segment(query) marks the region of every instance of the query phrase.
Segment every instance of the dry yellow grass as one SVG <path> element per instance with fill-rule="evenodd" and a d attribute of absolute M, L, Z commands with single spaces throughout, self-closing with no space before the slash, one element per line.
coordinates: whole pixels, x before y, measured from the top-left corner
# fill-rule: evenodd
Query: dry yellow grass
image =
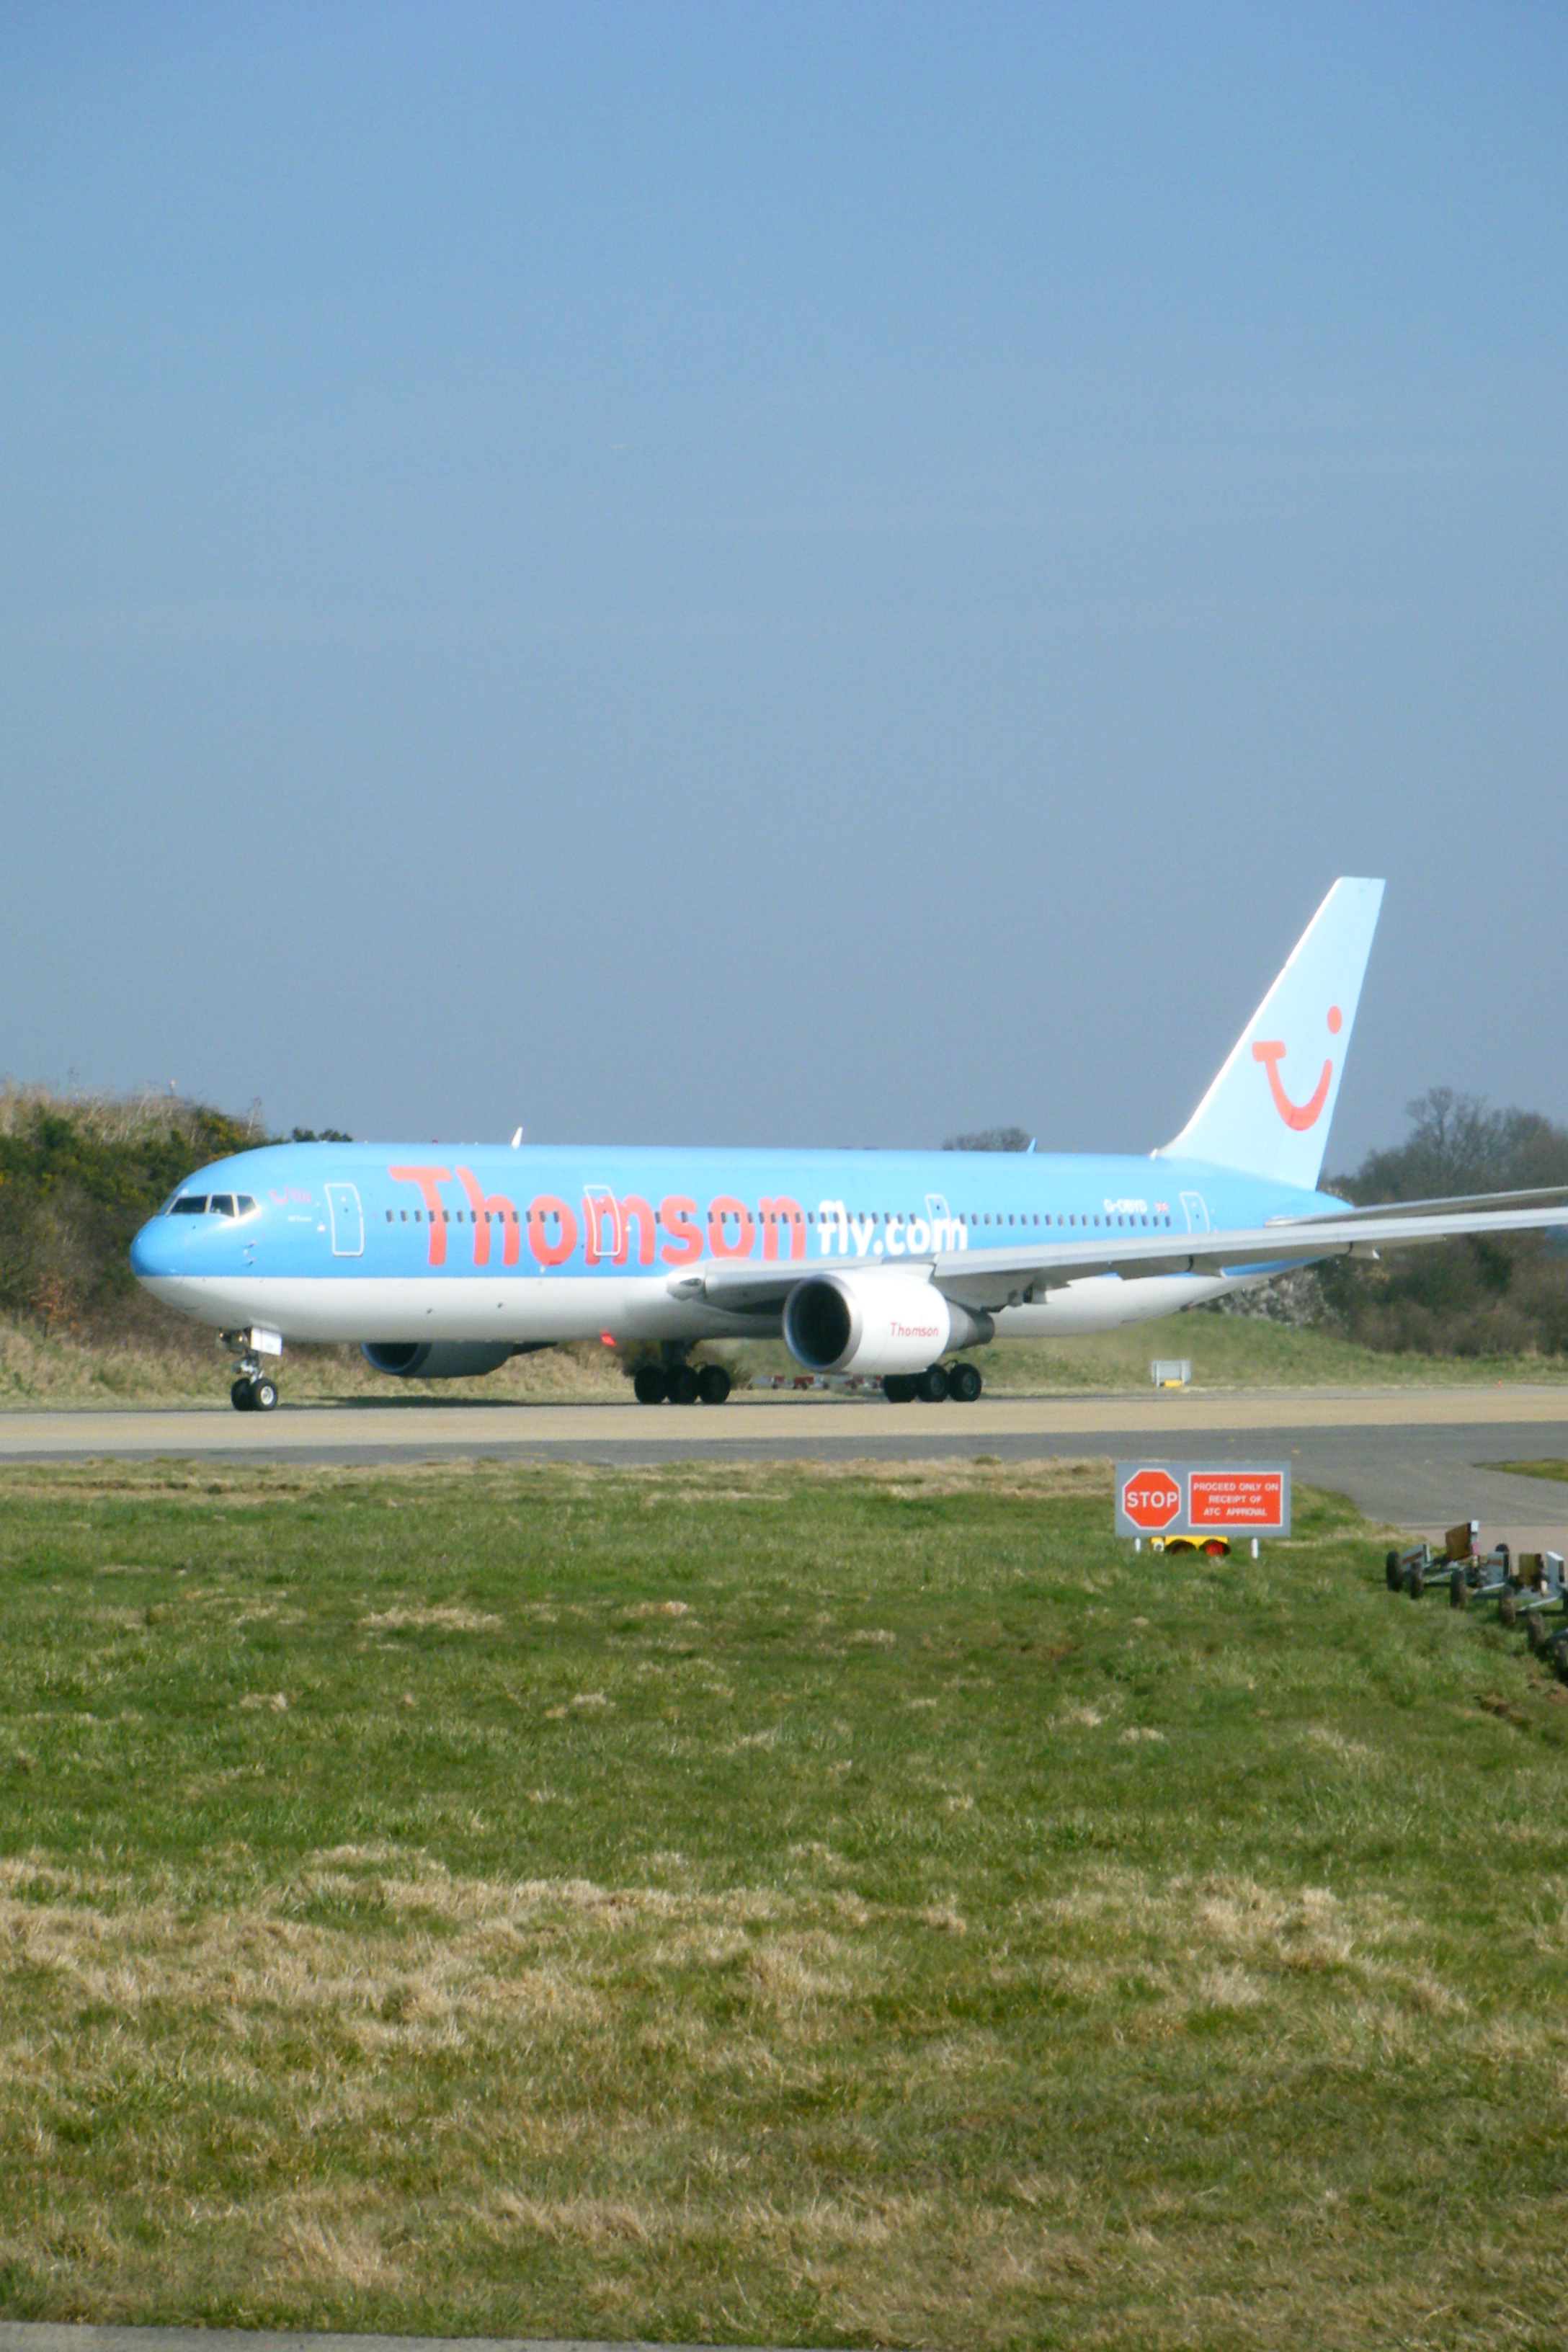
<path fill-rule="evenodd" d="M 1433 1358 L 1375 1353 L 1314 1331 L 1297 1332 L 1258 1321 L 1190 1315 L 1163 1323 L 1049 1345 L 1011 1343 L 984 1350 L 980 1360 L 990 1391 L 1024 1394 L 1145 1394 L 1151 1357 L 1163 1353 L 1191 1357 L 1197 1386 L 1207 1391 L 1490 1384 L 1498 1380 L 1552 1384 L 1568 1381 L 1568 1357 Z M 232 1359 L 213 1338 L 169 1314 L 164 1341 L 45 1330 L 36 1322 L 0 1315 L 0 1409 L 180 1402 L 226 1407 Z M 622 1357 L 616 1351 L 593 1342 L 520 1356 L 483 1379 L 456 1381 L 399 1381 L 373 1370 L 354 1348 L 290 1347 L 279 1369 L 284 1393 L 294 1402 L 351 1401 L 374 1396 L 491 1402 L 631 1402 Z M 711 1349 L 743 1384 L 754 1369 L 790 1369 L 781 1346 L 736 1346 Z"/>
<path fill-rule="evenodd" d="M 177 1323 L 171 1314 L 167 1344 L 43 1331 L 32 1322 L 0 1316 L 0 1409 L 184 1402 L 226 1409 L 233 1356 L 211 1335 Z M 471 1397 L 495 1402 L 629 1400 L 629 1386 L 615 1352 L 597 1345 L 545 1350 L 515 1359 L 481 1381 L 436 1382 L 397 1381 L 373 1370 L 356 1349 L 297 1347 L 288 1349 L 282 1370 L 288 1396 L 297 1402 L 347 1400 L 403 1394 L 455 1401 Z"/>

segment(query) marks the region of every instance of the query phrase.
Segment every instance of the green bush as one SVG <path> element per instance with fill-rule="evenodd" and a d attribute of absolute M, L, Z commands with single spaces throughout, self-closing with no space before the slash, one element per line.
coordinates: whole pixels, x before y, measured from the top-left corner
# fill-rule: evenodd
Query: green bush
<path fill-rule="evenodd" d="M 167 1328 L 140 1291 L 129 1266 L 128 1249 L 137 1229 L 192 1168 L 265 1140 L 258 1126 L 203 1106 L 153 1097 L 124 1100 L 56 1097 L 43 1089 L 0 1087 L 0 1312 L 54 1329 L 99 1338 L 137 1328 Z"/>

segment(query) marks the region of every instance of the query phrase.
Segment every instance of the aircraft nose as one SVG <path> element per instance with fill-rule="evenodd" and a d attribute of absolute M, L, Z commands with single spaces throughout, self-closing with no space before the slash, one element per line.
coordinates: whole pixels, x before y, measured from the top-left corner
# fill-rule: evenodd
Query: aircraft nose
<path fill-rule="evenodd" d="M 175 1248 L 168 1218 L 153 1218 L 141 1228 L 131 1244 L 130 1261 L 133 1273 L 141 1279 L 153 1278 L 176 1271 Z"/>

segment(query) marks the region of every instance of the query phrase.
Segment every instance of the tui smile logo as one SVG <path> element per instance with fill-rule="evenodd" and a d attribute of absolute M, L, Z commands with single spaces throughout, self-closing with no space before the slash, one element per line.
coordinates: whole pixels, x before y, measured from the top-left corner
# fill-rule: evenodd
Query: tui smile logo
<path fill-rule="evenodd" d="M 1315 1089 L 1305 1103 L 1298 1104 L 1287 1094 L 1279 1075 L 1279 1065 L 1288 1050 L 1283 1040 L 1256 1041 L 1252 1047 L 1253 1059 L 1264 1065 L 1275 1107 L 1283 1121 L 1293 1130 L 1300 1132 L 1310 1129 L 1321 1114 L 1332 1079 L 1332 1057 L 1325 1057 Z M 1331 1004 L 1327 1014 L 1327 1026 L 1331 1035 L 1337 1036 L 1343 1024 L 1340 1006 Z"/>

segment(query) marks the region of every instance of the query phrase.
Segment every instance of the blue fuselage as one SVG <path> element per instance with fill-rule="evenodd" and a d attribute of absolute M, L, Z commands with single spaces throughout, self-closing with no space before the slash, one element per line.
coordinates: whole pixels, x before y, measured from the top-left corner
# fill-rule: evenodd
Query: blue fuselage
<path fill-rule="evenodd" d="M 672 1276 L 719 1260 L 843 1268 L 1050 1238 L 1102 1259 L 1116 1234 L 1215 1233 L 1333 1208 L 1332 1199 L 1206 1164 L 1151 1156 L 682 1149 L 323 1144 L 268 1146 L 203 1168 L 136 1237 L 132 1264 L 146 1286 L 184 1311 L 221 1328 L 262 1323 L 292 1339 L 394 1341 L 445 1337 L 523 1344 L 576 1337 L 690 1338 L 734 1328 L 724 1312 L 672 1296 Z M 1016 1332 L 1100 1328 L 1204 1299 L 1265 1268 L 1122 1281 L 1101 1271 L 998 1320 Z"/>

